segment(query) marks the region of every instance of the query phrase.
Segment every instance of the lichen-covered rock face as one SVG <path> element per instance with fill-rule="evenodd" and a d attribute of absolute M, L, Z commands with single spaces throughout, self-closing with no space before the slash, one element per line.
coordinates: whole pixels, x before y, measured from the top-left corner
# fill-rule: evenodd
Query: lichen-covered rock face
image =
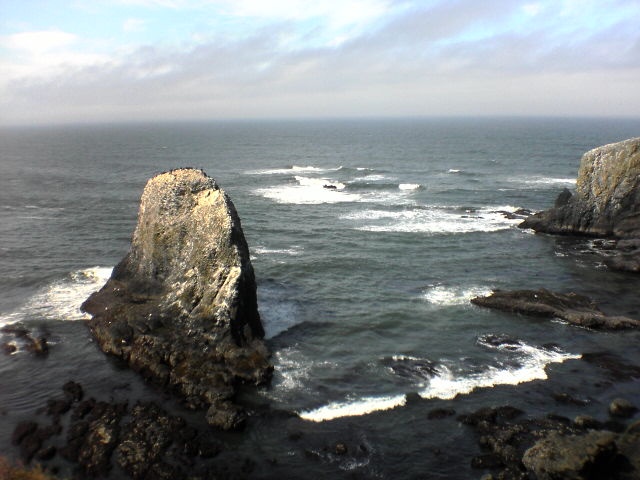
<path fill-rule="evenodd" d="M 191 408 L 210 408 L 207 417 L 213 424 L 227 429 L 237 427 L 244 421 L 241 409 L 232 402 L 238 383 L 262 384 L 269 381 L 273 369 L 263 340 L 264 332 L 257 309 L 255 276 L 250 262 L 248 249 L 236 210 L 225 192 L 201 170 L 180 169 L 161 174 L 149 180 L 142 195 L 137 224 L 129 253 L 115 268 L 110 279 L 102 289 L 89 297 L 81 308 L 93 316 L 88 325 L 102 350 L 122 358 L 134 369 L 155 382 L 181 394 Z"/>
<path fill-rule="evenodd" d="M 613 236 L 621 238 L 640 238 L 640 137 L 599 147 L 583 154 L 579 170 L 575 195 L 561 194 L 554 208 L 541 212 L 526 219 L 521 226 L 548 233 L 583 234 L 598 236 Z"/>

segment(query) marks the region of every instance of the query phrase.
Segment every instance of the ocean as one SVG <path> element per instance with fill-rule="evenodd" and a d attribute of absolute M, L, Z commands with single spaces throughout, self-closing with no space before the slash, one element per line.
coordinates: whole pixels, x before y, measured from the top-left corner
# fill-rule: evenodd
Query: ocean
<path fill-rule="evenodd" d="M 581 155 L 591 148 L 640 135 L 640 120 L 487 118 L 483 119 L 438 119 L 257 121 L 3 128 L 0 133 L 0 325 L 17 324 L 49 336 L 49 354 L 40 358 L 24 350 L 17 339 L 17 352 L 0 355 L 0 451 L 12 458 L 19 457 L 10 435 L 18 421 L 29 419 L 71 378 L 96 397 L 118 399 L 155 399 L 172 411 L 202 419 L 181 409 L 178 399 L 161 393 L 100 352 L 92 341 L 78 306 L 105 282 L 115 265 L 127 252 L 144 183 L 156 173 L 184 166 L 203 168 L 231 196 L 240 216 L 257 278 L 259 307 L 276 371 L 270 387 L 242 393 L 245 402 L 264 414 L 255 414 L 242 434 L 223 434 L 224 442 L 256 461 L 250 478 L 479 478 L 482 472 L 470 468 L 470 457 L 479 453 L 477 437 L 454 417 L 428 420 L 429 411 L 446 407 L 465 414 L 484 406 L 513 405 L 533 416 L 551 413 L 571 417 L 584 413 L 604 420 L 610 400 L 623 396 L 640 406 L 640 379 L 623 373 L 624 368 L 640 368 L 640 332 L 595 332 L 555 321 L 485 310 L 470 304 L 469 299 L 496 289 L 542 288 L 591 296 L 608 313 L 640 317 L 639 275 L 609 271 L 592 248 L 593 239 L 540 235 L 518 228 L 513 212 L 549 208 L 563 188 L 574 188 Z M 340 456 L 331 449 L 339 441 L 350 447 Z M 568 394 L 582 402 L 557 402 L 558 394 Z"/>

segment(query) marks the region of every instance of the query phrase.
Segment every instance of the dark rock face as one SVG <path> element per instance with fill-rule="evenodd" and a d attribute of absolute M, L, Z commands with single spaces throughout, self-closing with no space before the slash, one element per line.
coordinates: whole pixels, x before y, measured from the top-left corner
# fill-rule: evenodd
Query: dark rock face
<path fill-rule="evenodd" d="M 633 239 L 632 244 L 624 243 L 619 246 L 620 254 L 609 261 L 610 267 L 623 270 L 640 271 L 640 250 L 637 243 L 640 238 L 640 137 L 599 147 L 584 154 L 580 164 L 575 195 L 566 189 L 559 196 L 553 208 L 528 217 L 519 227 L 530 228 L 540 232 L 559 234 L 584 235 L 622 239 Z"/>
<path fill-rule="evenodd" d="M 183 396 L 190 408 L 208 407 L 207 419 L 213 425 L 228 429 L 239 427 L 244 419 L 241 409 L 232 402 L 238 383 L 261 384 L 269 381 L 272 373 L 268 352 L 263 341 L 264 332 L 257 309 L 255 278 L 239 217 L 229 197 L 202 170 L 180 169 L 161 174 L 151 179 L 145 187 L 130 251 L 116 267 L 105 286 L 86 300 L 81 308 L 92 315 L 89 326 L 101 349 L 105 352 L 122 358 L 135 370 L 156 383 Z"/>
<path fill-rule="evenodd" d="M 507 480 L 528 480 L 534 478 L 541 480 L 571 479 L 576 480 L 626 480 L 637 479 L 640 472 L 640 422 L 632 423 L 616 432 L 605 429 L 605 425 L 591 419 L 586 423 L 587 416 L 572 422 L 566 418 L 554 415 L 538 418 L 523 418 L 523 412 L 509 406 L 493 408 L 486 408 L 458 417 L 459 421 L 473 429 L 478 436 L 479 443 L 485 452 L 473 458 L 471 464 L 474 468 L 495 470 L 497 475 L 490 474 L 483 478 L 497 478 Z"/>
<path fill-rule="evenodd" d="M 613 330 L 631 328 L 640 328 L 640 321 L 622 316 L 606 316 L 591 299 L 574 293 L 561 294 L 542 289 L 538 290 L 495 291 L 489 296 L 472 298 L 471 302 L 477 305 L 521 314 L 562 319 L 572 324 L 593 329 L 606 329 Z"/>
<path fill-rule="evenodd" d="M 558 478 L 581 480 L 579 479 L 597 479 L 612 478 L 608 474 L 617 461 L 618 454 L 615 440 L 616 436 L 613 432 L 599 431 L 592 431 L 582 435 L 562 435 L 557 432 L 551 432 L 524 453 L 522 460 L 525 467 L 536 474 L 536 478 L 543 480 L 550 480 Z"/>

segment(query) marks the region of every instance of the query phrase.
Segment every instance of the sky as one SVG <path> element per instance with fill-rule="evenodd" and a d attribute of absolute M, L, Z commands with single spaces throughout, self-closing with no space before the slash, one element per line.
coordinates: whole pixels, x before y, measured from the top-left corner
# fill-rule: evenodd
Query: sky
<path fill-rule="evenodd" d="M 0 0 L 0 125 L 99 122 L 218 119 L 443 116 L 551 116 L 640 117 L 640 1 L 636 0 L 268 0 Z"/>

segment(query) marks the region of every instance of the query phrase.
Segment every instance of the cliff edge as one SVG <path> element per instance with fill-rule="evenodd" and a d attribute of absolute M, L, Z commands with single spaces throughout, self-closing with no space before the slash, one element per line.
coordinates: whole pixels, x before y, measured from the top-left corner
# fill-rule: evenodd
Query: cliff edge
<path fill-rule="evenodd" d="M 640 137 L 599 147 L 589 151 L 583 155 L 579 169 L 575 194 L 566 189 L 559 196 L 553 208 L 538 213 L 527 218 L 519 227 L 530 228 L 536 231 L 557 234 L 576 234 L 619 239 L 617 253 L 610 261 L 611 267 L 625 270 L 640 271 L 640 210 Z"/>
<path fill-rule="evenodd" d="M 269 381 L 273 370 L 263 338 L 264 333 L 257 307 L 255 278 L 247 245 L 235 207 L 224 191 L 201 170 L 179 169 L 160 174 L 149 180 L 144 189 L 130 251 L 114 269 L 111 277 L 101 290 L 91 295 L 81 308 L 93 316 L 88 325 L 102 351 L 121 358 L 146 378 L 182 396 L 189 408 L 208 408 L 207 421 L 212 425 L 225 429 L 237 428 L 244 422 L 244 412 L 234 401 L 237 386 L 242 383 L 261 384 Z"/>

